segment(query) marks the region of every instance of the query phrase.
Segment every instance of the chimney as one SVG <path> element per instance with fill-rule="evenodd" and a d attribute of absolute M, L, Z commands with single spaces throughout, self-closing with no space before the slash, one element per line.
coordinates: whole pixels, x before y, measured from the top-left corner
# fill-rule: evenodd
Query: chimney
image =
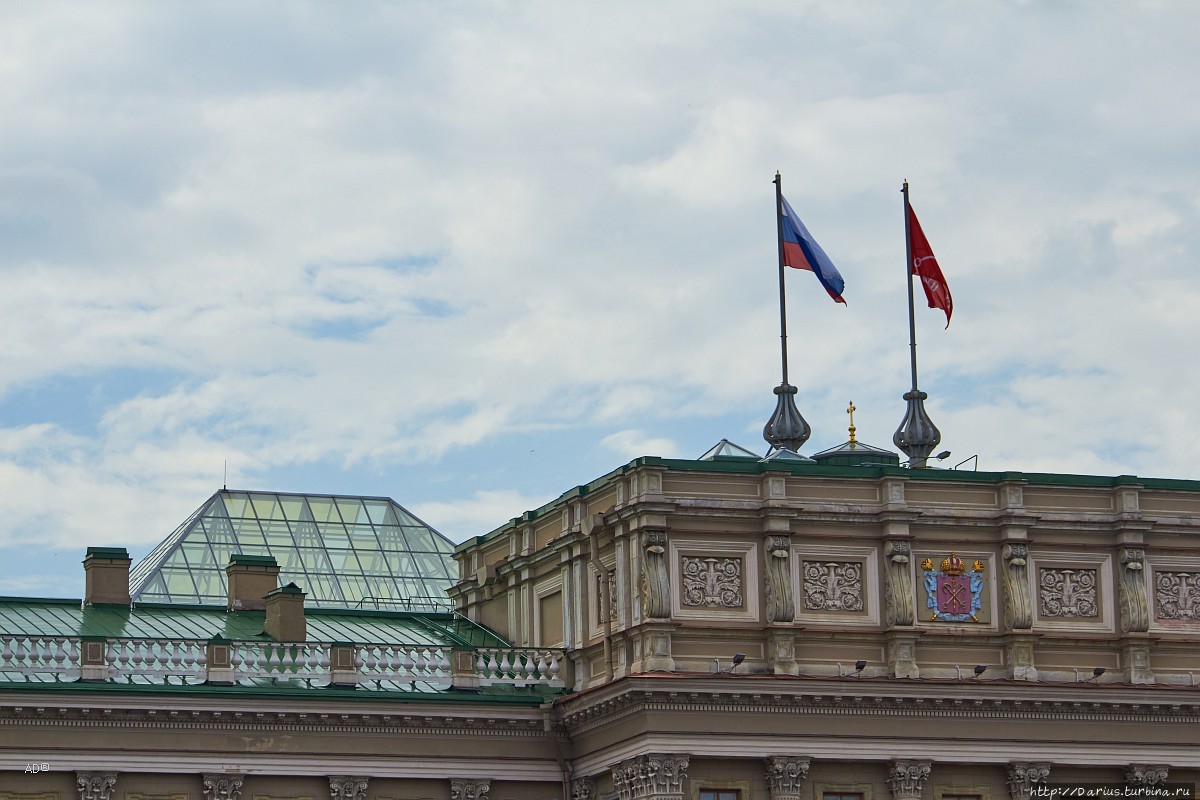
<path fill-rule="evenodd" d="M 85 605 L 108 604 L 129 606 L 131 602 L 129 590 L 129 576 L 131 560 L 126 549 L 117 547 L 88 547 L 83 562 L 85 573 Z"/>
<path fill-rule="evenodd" d="M 233 553 L 226 568 L 228 591 L 227 611 L 263 610 L 266 608 L 265 596 L 277 588 L 280 569 L 274 557 Z"/>
<path fill-rule="evenodd" d="M 277 641 L 286 642 L 306 642 L 306 621 L 304 611 L 304 603 L 305 593 L 294 582 L 271 591 L 265 597 L 266 615 L 263 631 Z"/>

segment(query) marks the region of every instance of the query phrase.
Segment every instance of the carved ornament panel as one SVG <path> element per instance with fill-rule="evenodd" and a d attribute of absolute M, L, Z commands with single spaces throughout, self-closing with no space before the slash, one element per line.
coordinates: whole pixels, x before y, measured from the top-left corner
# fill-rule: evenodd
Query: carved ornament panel
<path fill-rule="evenodd" d="M 744 604 L 743 595 L 743 562 L 741 558 L 719 557 L 698 557 L 684 556 L 681 561 L 683 584 L 682 602 L 684 606 L 703 607 L 741 608 Z"/>
<path fill-rule="evenodd" d="M 805 609 L 813 611 L 848 612 L 859 612 L 864 609 L 863 588 L 863 568 L 861 562 L 845 561 L 807 561 L 803 561 L 803 592 Z"/>
<path fill-rule="evenodd" d="M 1097 569 L 1041 568 L 1039 572 L 1039 597 L 1041 616 L 1046 617 L 1081 617 L 1094 618 L 1099 616 Z"/>
<path fill-rule="evenodd" d="M 1168 571 L 1159 571 L 1155 574 L 1154 587 L 1154 601 L 1156 617 L 1160 620 L 1182 621 L 1195 622 L 1200 621 L 1200 572 Z"/>

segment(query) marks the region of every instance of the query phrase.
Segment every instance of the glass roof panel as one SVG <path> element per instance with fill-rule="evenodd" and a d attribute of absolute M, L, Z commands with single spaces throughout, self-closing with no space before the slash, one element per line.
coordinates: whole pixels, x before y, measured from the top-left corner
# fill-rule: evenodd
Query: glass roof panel
<path fill-rule="evenodd" d="M 271 555 L 280 564 L 280 585 L 293 581 L 307 593 L 306 604 L 311 607 L 356 608 L 396 608 L 449 606 L 446 593 L 457 573 L 452 543 L 390 499 L 323 496 L 222 490 L 214 495 L 135 567 L 131 574 L 131 596 L 139 601 L 224 605 L 227 593 L 225 569 L 232 554 Z"/>
<path fill-rule="evenodd" d="M 321 523 L 330 522 L 341 523 L 341 518 L 338 512 L 336 502 L 334 498 L 310 497 L 306 497 L 308 506 L 310 510 L 312 519 Z"/>
<path fill-rule="evenodd" d="M 238 493 L 222 492 L 226 512 L 229 517 L 253 517 L 253 511 L 249 505 L 249 496 L 243 493 Z"/>
<path fill-rule="evenodd" d="M 272 519 L 283 519 L 283 514 L 277 496 L 265 494 L 254 494 L 250 496 L 252 506 L 256 517 L 261 520 Z"/>
<path fill-rule="evenodd" d="M 369 524 L 369 520 L 364 509 L 360 498 L 349 498 L 341 497 L 336 500 L 341 517 L 343 522 L 348 525 L 361 523 L 365 524 Z"/>

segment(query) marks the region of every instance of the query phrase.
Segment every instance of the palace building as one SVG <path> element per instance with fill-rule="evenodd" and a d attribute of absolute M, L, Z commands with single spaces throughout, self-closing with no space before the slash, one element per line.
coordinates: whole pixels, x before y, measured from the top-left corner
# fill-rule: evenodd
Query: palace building
<path fill-rule="evenodd" d="M 765 459 L 725 441 L 697 460 L 642 457 L 454 548 L 400 506 L 384 499 L 220 491 L 134 570 L 124 550 L 97 546 L 87 551 L 82 599 L 0 598 L 0 800 L 806 800 L 1030 800 L 1042 785 L 1189 786 L 1200 784 L 1200 481 L 909 468 L 893 453 L 857 442 L 806 458 L 782 450 Z"/>

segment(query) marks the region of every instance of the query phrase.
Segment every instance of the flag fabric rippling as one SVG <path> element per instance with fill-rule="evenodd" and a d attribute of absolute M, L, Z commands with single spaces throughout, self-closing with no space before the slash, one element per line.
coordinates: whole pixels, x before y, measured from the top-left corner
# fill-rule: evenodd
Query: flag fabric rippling
<path fill-rule="evenodd" d="M 827 255 L 815 240 L 785 199 L 780 198 L 782 202 L 782 246 L 785 266 L 812 271 L 832 299 L 839 303 L 845 304 L 842 294 L 844 287 L 844 280 Z"/>

